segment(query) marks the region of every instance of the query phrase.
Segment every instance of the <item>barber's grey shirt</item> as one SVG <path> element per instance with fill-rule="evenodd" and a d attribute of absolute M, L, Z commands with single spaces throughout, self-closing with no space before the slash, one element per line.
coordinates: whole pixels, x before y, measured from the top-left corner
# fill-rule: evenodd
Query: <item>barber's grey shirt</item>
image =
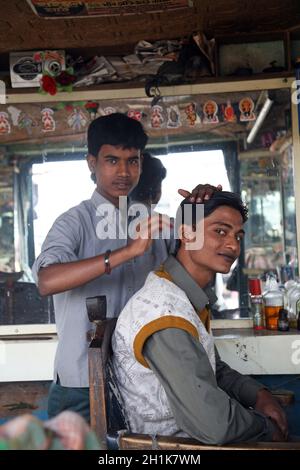
<path fill-rule="evenodd" d="M 214 374 L 206 353 L 200 342 L 185 331 L 174 328 L 169 328 L 164 330 L 157 332 L 147 340 L 143 350 L 144 357 L 164 388 L 177 423 L 181 429 L 192 437 L 209 444 L 249 441 L 271 441 L 274 427 L 269 419 L 254 411 L 246 408 L 255 406 L 257 391 L 265 387 L 249 377 L 242 375 L 222 362 L 216 350 L 216 376 Z M 164 265 L 165 270 L 170 274 L 174 283 L 184 291 L 197 311 L 201 311 L 207 304 L 216 302 L 215 294 L 209 289 L 202 290 L 177 260 L 170 255 Z M 177 370 L 176 374 L 171 372 Z"/>
<path fill-rule="evenodd" d="M 107 317 L 114 317 L 118 315 L 131 296 L 142 287 L 148 274 L 152 270 L 157 269 L 168 255 L 168 251 L 173 251 L 173 240 L 156 239 L 143 255 L 130 260 L 112 270 L 110 275 L 105 274 L 82 286 L 53 296 L 58 338 L 58 346 L 56 354 L 54 369 L 54 381 L 59 376 L 61 385 L 71 387 L 89 387 L 87 354 L 88 346 L 86 334 L 93 326 L 88 320 L 85 302 L 87 297 L 106 295 L 107 299 Z M 39 269 L 50 265 L 77 261 L 103 254 L 109 249 L 113 251 L 127 245 L 127 238 L 123 239 L 113 236 L 114 232 L 118 233 L 120 226 L 120 211 L 95 190 L 90 200 L 84 201 L 58 217 L 49 232 L 43 244 L 41 253 L 36 260 L 32 268 L 34 277 L 37 283 Z M 103 239 L 108 230 L 113 238 Z"/>

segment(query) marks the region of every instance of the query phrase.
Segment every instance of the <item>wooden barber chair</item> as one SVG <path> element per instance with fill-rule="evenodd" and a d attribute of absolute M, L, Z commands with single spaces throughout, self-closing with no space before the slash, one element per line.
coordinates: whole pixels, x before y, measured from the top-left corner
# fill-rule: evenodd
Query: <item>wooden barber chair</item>
<path fill-rule="evenodd" d="M 220 446 L 203 444 L 195 439 L 169 436 L 155 436 L 131 433 L 121 408 L 116 381 L 113 375 L 109 360 L 112 354 L 111 339 L 117 319 L 106 319 L 106 296 L 87 298 L 88 319 L 96 324 L 96 329 L 89 338 L 90 342 L 88 355 L 89 367 L 90 401 L 90 407 L 91 427 L 97 435 L 102 449 L 141 450 L 241 450 L 300 450 L 300 442 L 267 442 L 232 444 Z"/>

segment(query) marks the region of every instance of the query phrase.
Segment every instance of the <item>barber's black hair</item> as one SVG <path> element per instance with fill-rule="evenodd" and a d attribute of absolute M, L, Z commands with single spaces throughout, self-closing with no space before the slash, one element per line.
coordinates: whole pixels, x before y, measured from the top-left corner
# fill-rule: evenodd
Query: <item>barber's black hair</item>
<path fill-rule="evenodd" d="M 138 185 L 136 186 L 130 194 L 130 198 L 137 201 L 141 201 L 141 202 L 155 199 L 155 198 L 160 187 L 162 181 L 166 176 L 167 172 L 160 159 L 152 156 L 151 153 L 143 153 L 142 171 Z"/>
<path fill-rule="evenodd" d="M 247 207 L 243 202 L 239 194 L 233 192 L 221 191 L 216 191 L 211 197 L 210 199 L 203 202 L 204 208 L 204 218 L 208 217 L 212 213 L 220 206 L 228 206 L 240 212 L 244 224 L 248 218 L 248 211 Z M 180 226 L 186 224 L 190 226 L 196 226 L 197 223 L 202 215 L 202 211 L 196 210 L 198 203 L 190 202 L 189 198 L 185 198 L 181 203 L 177 211 L 176 218 L 176 234 Z M 179 248 L 180 244 L 180 240 L 177 240 L 176 252 Z M 189 206 L 191 210 L 186 210 L 184 209 Z M 187 216 L 190 220 L 184 220 Z"/>
<path fill-rule="evenodd" d="M 114 113 L 109 115 L 100 117 L 96 119 L 89 125 L 87 137 L 88 143 L 88 153 L 96 158 L 102 145 L 107 145 L 120 146 L 127 149 L 130 148 L 135 148 L 142 151 L 146 146 L 148 138 L 141 123 L 134 119 L 130 118 L 126 115 L 121 113 Z"/>

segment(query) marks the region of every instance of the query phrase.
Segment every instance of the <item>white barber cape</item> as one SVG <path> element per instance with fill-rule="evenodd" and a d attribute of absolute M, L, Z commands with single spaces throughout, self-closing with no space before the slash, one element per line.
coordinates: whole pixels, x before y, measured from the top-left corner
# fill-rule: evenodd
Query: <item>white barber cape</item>
<path fill-rule="evenodd" d="M 112 340 L 113 352 L 113 364 L 119 387 L 124 403 L 126 412 L 132 432 L 147 434 L 174 435 L 187 436 L 177 426 L 164 389 L 148 365 L 143 356 L 143 347 L 148 338 L 156 332 L 170 327 L 183 329 L 199 340 L 206 352 L 214 373 L 216 368 L 213 337 L 206 329 L 184 291 L 167 279 L 152 272 L 148 275 L 144 286 L 128 302 L 122 311 L 118 319 Z"/>

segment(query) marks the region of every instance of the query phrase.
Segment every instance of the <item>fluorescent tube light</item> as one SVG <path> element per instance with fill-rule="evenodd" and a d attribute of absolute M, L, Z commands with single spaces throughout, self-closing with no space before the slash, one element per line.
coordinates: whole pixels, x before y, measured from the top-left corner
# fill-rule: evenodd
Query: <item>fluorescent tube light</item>
<path fill-rule="evenodd" d="M 248 136 L 246 140 L 248 144 L 252 143 L 256 136 L 256 135 L 263 123 L 273 103 L 273 101 L 269 99 L 269 97 L 268 96 L 259 114 L 255 123 Z"/>

